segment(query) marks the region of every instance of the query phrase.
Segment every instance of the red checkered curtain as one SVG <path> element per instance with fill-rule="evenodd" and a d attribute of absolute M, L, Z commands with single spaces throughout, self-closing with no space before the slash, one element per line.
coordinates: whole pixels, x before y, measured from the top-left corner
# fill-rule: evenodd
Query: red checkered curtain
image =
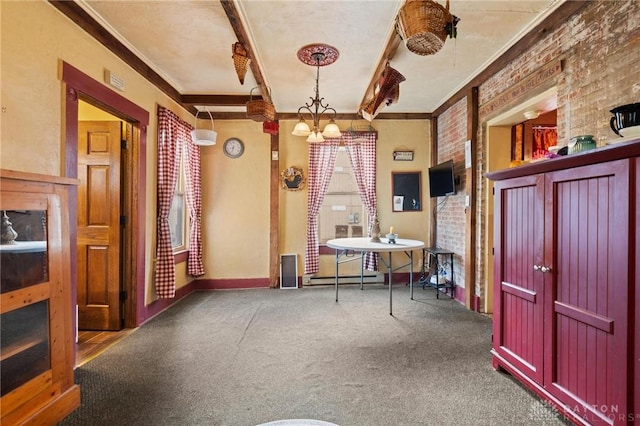
<path fill-rule="evenodd" d="M 189 252 L 187 266 L 187 273 L 191 276 L 196 277 L 204 275 L 204 269 L 202 257 L 202 234 L 201 230 L 202 214 L 201 164 L 200 157 L 200 147 L 194 144 L 192 138 L 188 138 L 183 145 L 183 153 L 185 160 L 185 178 L 186 202 L 189 214 Z"/>
<path fill-rule="evenodd" d="M 369 236 L 371 233 L 372 221 L 377 209 L 376 182 L 376 150 L 377 132 L 352 132 L 342 136 L 353 169 L 356 181 L 363 204 L 367 212 L 369 219 Z M 371 251 L 365 254 L 364 267 L 369 270 L 378 271 L 378 260 L 376 254 Z"/>
<path fill-rule="evenodd" d="M 157 226 L 156 265 L 156 293 L 159 298 L 173 298 L 175 294 L 175 276 L 174 257 L 172 248 L 169 221 L 169 214 L 178 176 L 181 151 L 180 147 L 190 138 L 190 125 L 183 121 L 172 112 L 165 108 L 158 106 L 158 152 L 157 185 L 158 209 Z"/>
<path fill-rule="evenodd" d="M 309 143 L 308 200 L 308 212 L 307 229 L 304 270 L 306 274 L 318 273 L 319 268 L 318 218 L 319 212 L 331 178 L 334 169 L 337 152 L 340 144 L 340 139 L 327 139 L 321 143 Z"/>

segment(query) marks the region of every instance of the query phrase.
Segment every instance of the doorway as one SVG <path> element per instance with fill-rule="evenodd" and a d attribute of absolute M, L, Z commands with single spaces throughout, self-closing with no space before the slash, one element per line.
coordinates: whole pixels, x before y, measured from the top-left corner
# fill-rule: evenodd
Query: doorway
<path fill-rule="evenodd" d="M 126 138 L 129 123 L 87 102 L 80 100 L 78 108 L 78 175 L 79 181 L 77 203 L 77 284 L 78 330 L 118 331 L 124 327 L 124 303 L 127 295 L 126 276 L 123 272 L 123 266 L 127 260 L 124 256 L 126 236 L 126 204 L 122 202 L 125 197 L 128 183 L 125 171 L 129 168 L 126 148 L 132 144 Z"/>
<path fill-rule="evenodd" d="M 546 113 L 554 115 L 557 110 L 557 88 L 553 87 L 486 122 L 487 172 L 495 171 L 507 168 L 512 164 L 512 127 L 526 120 L 525 111 L 535 111 L 541 115 Z M 493 313 L 493 244 L 494 220 L 493 189 L 493 182 L 485 178 L 485 193 L 488 194 L 485 211 L 485 227 L 484 231 L 485 241 L 485 257 L 484 261 L 486 266 L 485 282 L 483 284 L 483 312 Z"/>
<path fill-rule="evenodd" d="M 78 141 L 80 117 L 79 113 L 80 105 L 83 102 L 113 116 L 122 123 L 122 137 L 128 144 L 124 156 L 119 159 L 120 170 L 121 210 L 125 217 L 120 220 L 119 269 L 116 273 L 121 284 L 119 296 L 124 300 L 119 303 L 124 321 L 120 320 L 120 326 L 126 328 L 135 328 L 145 319 L 144 302 L 145 281 L 146 163 L 146 133 L 149 120 L 149 113 L 122 96 L 65 62 L 62 62 L 62 80 L 65 84 L 64 111 L 64 150 L 65 156 L 64 175 L 70 177 L 78 177 Z M 70 231 L 71 245 L 70 258 L 73 266 L 70 279 L 73 299 L 77 300 L 78 291 L 77 282 L 78 249 L 77 245 L 78 233 L 78 190 L 70 192 Z M 74 329 L 77 329 L 77 318 L 74 314 Z"/>

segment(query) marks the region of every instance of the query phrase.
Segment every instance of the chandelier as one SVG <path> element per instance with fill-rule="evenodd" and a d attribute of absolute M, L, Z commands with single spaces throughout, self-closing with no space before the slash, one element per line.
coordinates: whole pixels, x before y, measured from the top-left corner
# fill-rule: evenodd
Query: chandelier
<path fill-rule="evenodd" d="M 296 136 L 307 136 L 307 142 L 324 142 L 325 138 L 337 138 L 341 136 L 340 130 L 335 122 L 335 118 L 337 114 L 336 110 L 323 102 L 325 98 L 321 98 L 319 94 L 319 72 L 320 66 L 330 65 L 338 59 L 339 53 L 337 49 L 331 46 L 324 44 L 312 44 L 303 47 L 298 51 L 297 56 L 300 61 L 308 65 L 316 67 L 315 97 L 310 97 L 311 103 L 306 103 L 298 109 L 298 115 L 300 119 L 294 128 L 292 134 Z M 325 114 L 332 114 L 329 123 L 325 126 L 324 130 L 320 133 L 320 118 Z M 313 122 L 313 128 L 311 129 L 304 119 L 302 114 L 307 112 L 310 114 Z"/>

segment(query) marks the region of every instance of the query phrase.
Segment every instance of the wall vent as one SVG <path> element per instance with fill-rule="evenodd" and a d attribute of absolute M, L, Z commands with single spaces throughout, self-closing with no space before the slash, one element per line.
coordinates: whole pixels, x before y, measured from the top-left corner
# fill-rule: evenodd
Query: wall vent
<path fill-rule="evenodd" d="M 322 285 L 331 285 L 335 284 L 335 280 L 334 276 L 316 276 L 307 274 L 302 276 L 302 282 L 303 286 Z M 384 274 L 380 272 L 373 272 L 369 271 L 365 273 L 363 280 L 364 283 L 381 283 L 385 282 Z M 338 283 L 343 284 L 360 283 L 360 275 L 346 275 L 342 276 L 339 276 Z"/>

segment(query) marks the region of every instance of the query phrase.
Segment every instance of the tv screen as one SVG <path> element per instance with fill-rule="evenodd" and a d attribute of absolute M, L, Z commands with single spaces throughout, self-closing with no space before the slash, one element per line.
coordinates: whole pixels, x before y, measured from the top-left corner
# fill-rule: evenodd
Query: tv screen
<path fill-rule="evenodd" d="M 449 160 L 429 168 L 428 172 L 429 174 L 430 197 L 437 197 L 455 194 L 455 190 L 454 167 L 453 160 Z"/>

